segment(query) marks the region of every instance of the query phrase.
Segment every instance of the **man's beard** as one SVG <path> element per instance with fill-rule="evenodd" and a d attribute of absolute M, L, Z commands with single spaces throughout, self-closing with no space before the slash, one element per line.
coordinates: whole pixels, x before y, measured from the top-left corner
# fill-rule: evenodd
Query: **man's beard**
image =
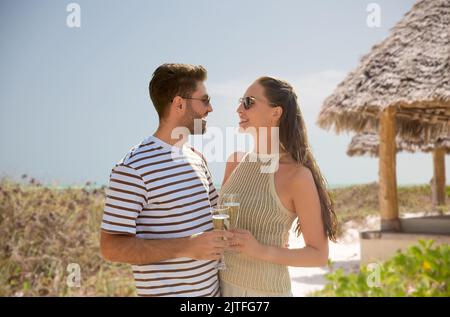
<path fill-rule="evenodd" d="M 203 134 L 206 132 L 206 120 L 202 120 L 202 115 L 197 114 L 192 108 L 190 104 L 188 102 L 187 106 L 187 110 L 186 119 L 183 125 L 190 130 L 190 134 L 194 135 L 198 135 Z"/>

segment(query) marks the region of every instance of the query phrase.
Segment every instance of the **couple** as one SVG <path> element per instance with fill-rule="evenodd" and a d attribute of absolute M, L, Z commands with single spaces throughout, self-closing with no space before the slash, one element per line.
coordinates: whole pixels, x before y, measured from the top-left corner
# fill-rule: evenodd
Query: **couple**
<path fill-rule="evenodd" d="M 172 139 L 172 132 L 179 127 L 187 128 L 190 133 L 204 133 L 206 129 L 206 117 L 213 109 L 204 83 L 207 73 L 204 67 L 184 64 L 162 64 L 154 73 L 149 86 L 150 96 L 159 117 L 159 126 L 156 132 L 131 149 L 111 171 L 101 227 L 101 252 L 104 260 L 132 264 L 138 296 L 292 296 L 288 266 L 310 267 L 327 265 L 328 255 L 328 239 L 334 241 L 336 233 L 336 216 L 322 176 L 309 148 L 305 126 L 293 87 L 283 80 L 267 77 L 258 78 L 246 91 L 237 108 L 240 130 L 253 131 L 256 147 L 253 153 L 234 153 L 228 158 L 220 196 L 214 187 L 212 177 L 202 154 L 178 139 Z M 227 231 L 213 229 L 211 208 L 221 203 L 222 196 L 227 193 L 239 194 L 240 204 L 239 229 Z M 288 249 L 288 231 L 297 218 L 296 234 L 303 234 L 305 248 Z M 260 128 L 279 128 L 279 149 L 266 150 L 273 140 L 268 136 L 259 135 Z M 259 156 L 276 157 L 277 169 L 272 172 L 261 172 L 267 161 Z M 225 259 L 227 269 L 218 271 L 216 266 L 226 250 Z M 193 128 L 200 119 L 201 129 Z"/>

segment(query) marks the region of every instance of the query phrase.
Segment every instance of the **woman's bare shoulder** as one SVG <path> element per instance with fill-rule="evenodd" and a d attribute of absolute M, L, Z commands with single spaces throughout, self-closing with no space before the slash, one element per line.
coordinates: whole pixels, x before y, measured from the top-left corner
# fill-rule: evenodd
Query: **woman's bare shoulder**
<path fill-rule="evenodd" d="M 285 164 L 284 172 L 290 185 L 289 187 L 293 193 L 298 193 L 298 190 L 307 186 L 315 185 L 314 179 L 313 175 L 311 171 L 308 167 L 298 163 L 294 162 L 294 163 Z"/>
<path fill-rule="evenodd" d="M 290 187 L 291 196 L 299 198 L 299 196 L 303 197 L 305 195 L 309 197 L 317 192 L 315 181 L 313 175 L 311 171 L 308 167 L 301 165 L 294 167 L 292 174 L 290 182 L 291 186 Z"/>

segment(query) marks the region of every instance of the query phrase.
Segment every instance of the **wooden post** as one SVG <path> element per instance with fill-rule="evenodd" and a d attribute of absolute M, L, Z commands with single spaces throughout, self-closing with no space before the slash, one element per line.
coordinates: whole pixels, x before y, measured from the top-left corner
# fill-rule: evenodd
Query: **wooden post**
<path fill-rule="evenodd" d="M 381 112 L 379 120 L 379 191 L 379 201 L 381 220 L 381 231 L 400 231 L 400 224 L 398 212 L 397 181 L 396 183 L 396 108 L 392 107 L 388 107 Z"/>
<path fill-rule="evenodd" d="M 446 182 L 445 177 L 445 150 L 442 148 L 437 148 L 432 151 L 433 161 L 433 170 L 432 193 L 432 198 L 433 206 L 445 205 L 445 200 L 446 196 L 445 187 Z"/>

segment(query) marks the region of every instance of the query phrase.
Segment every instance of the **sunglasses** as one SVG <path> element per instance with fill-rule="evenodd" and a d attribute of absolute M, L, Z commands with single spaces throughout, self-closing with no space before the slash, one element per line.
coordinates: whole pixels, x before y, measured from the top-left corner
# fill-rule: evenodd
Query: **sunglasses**
<path fill-rule="evenodd" d="M 252 96 L 246 96 L 248 97 L 243 97 L 239 99 L 239 104 L 242 104 L 246 110 L 250 109 L 253 104 L 257 101 L 265 102 L 263 101 Z M 268 102 L 265 103 L 267 103 L 273 106 L 277 106 L 276 104 Z"/>
<path fill-rule="evenodd" d="M 211 100 L 210 96 L 206 96 L 202 98 L 183 97 L 181 98 L 185 99 L 196 100 L 202 101 L 205 106 L 209 106 L 211 102 Z"/>

